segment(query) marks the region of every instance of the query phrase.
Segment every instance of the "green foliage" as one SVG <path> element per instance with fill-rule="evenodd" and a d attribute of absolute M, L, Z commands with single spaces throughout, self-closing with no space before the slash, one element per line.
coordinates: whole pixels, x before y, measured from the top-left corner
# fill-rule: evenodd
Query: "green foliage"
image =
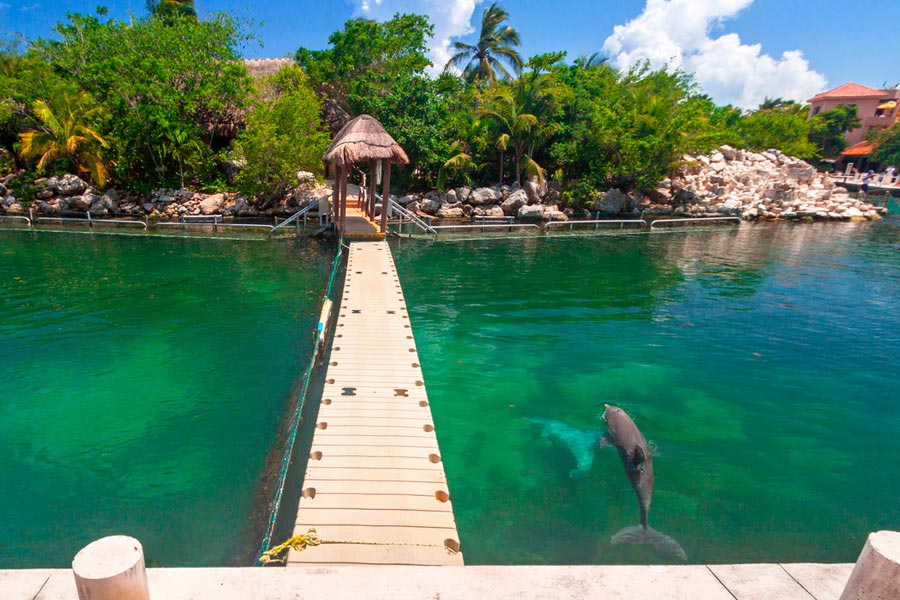
<path fill-rule="evenodd" d="M 9 160 L 13 162 L 9 169 L 19 166 L 15 164 L 18 153 L 19 134 L 40 126 L 40 121 L 32 111 L 35 101 L 77 92 L 77 87 L 63 80 L 48 63 L 39 59 L 33 52 L 23 56 L 18 53 L 16 44 L 0 45 L 0 144 Z"/>
<path fill-rule="evenodd" d="M 167 23 L 173 23 L 179 19 L 186 19 L 195 23 L 199 21 L 194 1 L 192 0 L 146 0 L 146 7 L 151 16 Z"/>
<path fill-rule="evenodd" d="M 243 193 L 254 197 L 264 204 L 280 196 L 291 186 L 296 184 L 296 172 L 303 170 L 322 175 L 322 157 L 331 142 L 320 119 L 321 105 L 302 70 L 295 66 L 286 66 L 264 83 L 261 95 L 248 115 L 246 129 L 238 137 L 234 144 L 234 156 L 244 163 L 235 183 Z"/>
<path fill-rule="evenodd" d="M 54 97 L 50 101 L 36 100 L 32 109 L 41 122 L 41 128 L 20 134 L 21 144 L 20 154 L 27 159 L 38 159 L 37 170 L 44 171 L 59 160 L 66 160 L 81 173 L 87 173 L 98 186 L 105 185 L 108 174 L 107 164 L 100 153 L 109 146 L 95 126 L 104 111 L 86 91 L 76 94 L 64 94 Z"/>
<path fill-rule="evenodd" d="M 316 51 L 300 47 L 296 54 L 296 60 L 309 76 L 314 87 L 325 92 L 348 110 L 352 110 L 349 98 L 373 95 L 389 95 L 397 82 L 422 74 L 431 63 L 427 56 L 427 41 L 433 33 L 433 28 L 425 15 L 398 15 L 383 23 L 360 18 L 347 21 L 342 30 L 334 33 L 328 38 L 332 48 Z"/>
<path fill-rule="evenodd" d="M 169 22 L 154 18 L 102 22 L 94 17 L 70 14 L 69 23 L 56 26 L 61 40 L 40 40 L 34 44 L 37 52 L 69 80 L 95 97 L 109 113 L 104 134 L 113 149 L 119 183 L 125 187 L 146 187 L 176 183 L 187 177 L 201 184 L 213 159 L 209 133 L 222 121 L 229 121 L 247 102 L 250 85 L 245 69 L 238 60 L 237 47 L 246 39 L 233 19 L 225 15 L 199 23 L 184 18 Z"/>
<path fill-rule="evenodd" d="M 857 117 L 857 107 L 853 105 L 841 105 L 833 109 L 819 113 L 810 120 L 810 127 L 809 140 L 817 146 L 819 156 L 830 157 L 837 157 L 846 147 L 844 136 L 847 131 L 858 127 L 862 124 Z"/>
<path fill-rule="evenodd" d="M 759 109 L 747 115 L 737 123 L 735 128 L 742 141 L 742 146 L 755 151 L 763 151 L 769 149 L 777 149 L 785 154 L 805 159 L 814 158 L 817 154 L 816 145 L 810 141 L 811 123 L 806 120 L 806 107 L 797 103 L 776 99 L 763 102 Z"/>
<path fill-rule="evenodd" d="M 405 151 L 410 161 L 392 181 L 401 189 L 409 187 L 418 189 L 432 187 L 436 184 L 436 174 L 447 158 L 454 133 L 451 123 L 450 97 L 441 80 L 436 81 L 424 76 L 416 75 L 405 77 L 399 76 L 394 80 L 392 93 L 388 95 L 364 95 L 350 97 L 355 114 L 368 114 L 379 120 L 388 132 Z"/>
<path fill-rule="evenodd" d="M 883 163 L 892 166 L 900 166 L 900 123 L 896 123 L 890 127 L 876 132 L 870 137 L 874 144 L 875 148 L 870 158 L 874 161 Z"/>
<path fill-rule="evenodd" d="M 652 71 L 645 65 L 634 69 L 617 78 L 612 71 L 602 66 L 588 69 L 578 65 L 564 75 L 572 89 L 567 98 L 576 97 L 569 108 L 571 115 L 565 134 L 553 145 L 552 154 L 565 173 L 566 183 L 564 197 L 574 203 L 585 203 L 596 190 L 614 188 L 645 190 L 651 188 L 676 168 L 683 153 L 708 149 L 724 142 L 722 132 L 709 125 L 715 119 L 722 120 L 723 115 L 715 115 L 714 106 L 706 97 L 696 94 L 692 79 L 682 72 Z"/>
<path fill-rule="evenodd" d="M 522 61 L 516 49 L 521 44 L 518 31 L 503 23 L 509 19 L 509 14 L 495 3 L 483 11 L 478 41 L 474 45 L 461 42 L 454 42 L 455 53 L 450 59 L 445 67 L 445 71 L 451 68 L 461 68 L 463 77 L 470 82 L 478 81 L 492 84 L 496 82 L 498 73 L 505 79 L 512 77 L 506 67 L 512 68 L 517 74 L 521 69 Z"/>

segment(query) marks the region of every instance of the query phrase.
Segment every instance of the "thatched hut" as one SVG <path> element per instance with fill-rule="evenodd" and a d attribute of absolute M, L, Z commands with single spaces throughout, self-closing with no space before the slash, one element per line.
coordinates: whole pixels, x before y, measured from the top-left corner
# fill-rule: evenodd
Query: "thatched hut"
<path fill-rule="evenodd" d="M 347 192 L 348 174 L 354 163 L 368 162 L 371 174 L 366 205 L 364 209 L 370 219 L 374 218 L 375 207 L 376 179 L 375 174 L 379 164 L 382 169 L 383 188 L 382 195 L 384 202 L 381 214 L 380 231 L 385 233 L 387 225 L 387 200 L 390 194 L 390 185 L 391 163 L 407 164 L 409 160 L 405 152 L 387 132 L 379 121 L 368 115 L 363 114 L 349 121 L 339 132 L 323 157 L 324 163 L 336 166 L 335 187 L 336 191 L 335 216 L 338 227 L 343 233 L 346 222 Z"/>

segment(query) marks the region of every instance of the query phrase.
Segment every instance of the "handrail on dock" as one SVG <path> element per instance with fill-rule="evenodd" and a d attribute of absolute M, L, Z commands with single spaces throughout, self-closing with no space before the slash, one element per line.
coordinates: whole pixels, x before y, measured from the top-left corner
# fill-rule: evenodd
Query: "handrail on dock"
<path fill-rule="evenodd" d="M 688 218 L 666 219 L 658 219 L 650 222 L 650 229 L 653 230 L 655 226 L 660 226 L 668 224 L 722 221 L 736 222 L 739 225 L 742 221 L 741 217 L 731 216 L 721 216 L 719 217 L 698 217 Z"/>
<path fill-rule="evenodd" d="M 438 233 L 434 227 L 428 224 L 412 212 L 401 205 L 393 199 L 389 199 L 389 204 L 390 208 L 400 214 L 402 223 L 402 219 L 405 218 L 425 232 L 437 236 Z M 379 195 L 376 193 L 375 198 L 379 200 Z"/>
<path fill-rule="evenodd" d="M 593 230 L 598 230 L 601 224 L 618 224 L 620 229 L 624 228 L 626 224 L 635 224 L 641 227 L 647 227 L 647 222 L 643 219 L 623 219 L 619 220 L 601 219 L 593 220 L 552 221 L 548 221 L 544 226 L 545 231 L 549 231 L 558 226 L 561 227 L 568 226 L 570 232 L 574 230 L 574 226 L 579 225 L 594 225 Z"/>
<path fill-rule="evenodd" d="M 269 236 L 275 233 L 282 228 L 291 223 L 299 220 L 302 216 L 304 220 L 304 227 L 306 224 L 306 216 L 311 210 L 320 208 L 321 198 L 315 202 L 313 202 L 295 212 L 295 213 L 283 221 L 275 225 L 269 232 Z"/>

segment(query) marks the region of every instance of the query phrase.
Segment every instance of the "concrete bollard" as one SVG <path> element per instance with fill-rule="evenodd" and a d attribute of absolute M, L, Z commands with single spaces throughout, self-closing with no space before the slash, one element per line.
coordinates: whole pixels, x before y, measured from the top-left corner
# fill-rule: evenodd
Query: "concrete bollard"
<path fill-rule="evenodd" d="M 147 577 L 142 547 L 139 541 L 131 537 L 119 535 L 106 537 L 95 541 L 81 549 L 73 560 L 72 566 L 79 600 L 149 600 Z"/>
<path fill-rule="evenodd" d="M 895 600 L 900 598 L 900 532 L 888 531 L 879 531 L 870 534 L 858 559 L 841 596 L 840 600 Z"/>

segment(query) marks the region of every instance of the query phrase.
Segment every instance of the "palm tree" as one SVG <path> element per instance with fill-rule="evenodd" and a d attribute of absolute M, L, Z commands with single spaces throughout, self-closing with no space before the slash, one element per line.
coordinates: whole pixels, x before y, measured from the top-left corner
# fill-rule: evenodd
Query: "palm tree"
<path fill-rule="evenodd" d="M 510 138 L 509 133 L 501 133 L 495 141 L 495 145 L 500 153 L 499 166 L 499 185 L 503 186 L 504 160 L 505 154 L 508 149 Z"/>
<path fill-rule="evenodd" d="M 590 55 L 583 54 L 574 61 L 574 66 L 580 70 L 590 71 L 591 70 L 595 70 L 608 65 L 609 58 L 598 52 L 596 52 Z"/>
<path fill-rule="evenodd" d="M 87 92 L 80 91 L 76 93 L 62 93 L 52 101 L 36 100 L 33 106 L 33 111 L 43 125 L 40 129 L 20 134 L 21 147 L 20 154 L 24 159 L 40 158 L 37 165 L 38 170 L 42 170 L 57 160 L 64 158 L 69 160 L 79 173 L 89 173 L 93 181 L 101 187 L 105 184 L 108 174 L 107 166 L 100 154 L 100 148 L 107 148 L 108 144 L 91 123 L 103 110 Z"/>
<path fill-rule="evenodd" d="M 524 112 L 514 96 L 508 89 L 500 89 L 490 103 L 479 110 L 479 116 L 488 117 L 494 120 L 508 137 L 504 139 L 504 150 L 509 149 L 513 152 L 516 171 L 516 181 L 520 183 L 522 168 L 541 179 L 543 171 L 527 153 L 529 146 L 533 147 L 532 140 L 535 133 L 540 129 L 538 118 L 533 114 Z"/>
<path fill-rule="evenodd" d="M 516 49 L 520 44 L 519 32 L 508 25 L 503 26 L 509 15 L 495 3 L 483 11 L 481 28 L 478 42 L 474 45 L 458 42 L 454 43 L 455 53 L 450 59 L 445 67 L 445 71 L 452 68 L 460 68 L 465 65 L 461 72 L 468 81 L 478 80 L 491 83 L 496 81 L 498 72 L 504 78 L 511 77 L 506 67 L 507 65 L 517 72 L 521 69 L 522 61 Z"/>
<path fill-rule="evenodd" d="M 436 186 L 439 190 L 443 190 L 450 175 L 461 175 L 467 184 L 472 186 L 473 176 L 480 168 L 474 161 L 469 151 L 468 144 L 461 140 L 457 140 L 451 146 L 451 150 L 454 154 L 439 168 Z"/>
<path fill-rule="evenodd" d="M 165 21 L 170 22 L 178 18 L 187 18 L 199 22 L 194 0 L 146 0 L 146 7 L 148 11 L 154 17 L 160 18 Z"/>

